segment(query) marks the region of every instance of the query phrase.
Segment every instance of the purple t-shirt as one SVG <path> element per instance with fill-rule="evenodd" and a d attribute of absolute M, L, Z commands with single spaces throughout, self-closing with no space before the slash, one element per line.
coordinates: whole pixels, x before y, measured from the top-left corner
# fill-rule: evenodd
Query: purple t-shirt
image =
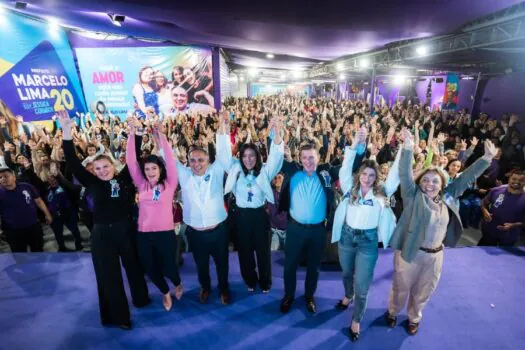
<path fill-rule="evenodd" d="M 15 190 L 8 190 L 4 188 L 0 188 L 0 214 L 3 229 L 20 229 L 29 227 L 37 224 L 37 208 L 34 200 L 40 197 L 34 187 L 27 183 L 17 183 Z"/>
<path fill-rule="evenodd" d="M 507 191 L 507 184 L 493 189 L 488 193 L 487 197 L 489 204 L 489 211 L 492 215 L 492 222 L 482 222 L 482 229 L 484 233 L 494 236 L 499 236 L 503 238 L 518 238 L 521 228 L 518 228 L 507 231 L 502 231 L 497 229 L 497 226 L 502 225 L 505 223 L 510 223 L 523 222 L 525 215 L 525 193 L 519 194 L 512 194 Z"/>

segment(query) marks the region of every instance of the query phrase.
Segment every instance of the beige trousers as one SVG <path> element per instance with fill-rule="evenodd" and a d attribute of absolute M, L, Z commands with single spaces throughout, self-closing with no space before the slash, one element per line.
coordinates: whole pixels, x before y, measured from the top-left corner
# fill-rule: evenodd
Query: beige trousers
<path fill-rule="evenodd" d="M 419 250 L 412 264 L 407 262 L 401 257 L 401 251 L 396 250 L 394 257 L 394 274 L 392 287 L 389 298 L 389 314 L 396 317 L 404 307 L 408 297 L 408 316 L 409 322 L 415 323 L 419 323 L 422 317 L 422 311 L 436 287 L 440 278 L 443 260 L 443 250 L 435 254 L 423 252 Z"/>

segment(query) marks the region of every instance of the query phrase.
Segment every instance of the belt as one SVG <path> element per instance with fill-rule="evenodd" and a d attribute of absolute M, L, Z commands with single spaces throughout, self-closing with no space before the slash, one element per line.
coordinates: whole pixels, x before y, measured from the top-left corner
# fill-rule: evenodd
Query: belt
<path fill-rule="evenodd" d="M 443 250 L 443 245 L 442 245 L 439 247 L 434 249 L 422 247 L 419 248 L 420 250 L 425 252 L 428 253 L 434 254 L 439 252 Z"/>
<path fill-rule="evenodd" d="M 298 222 L 290 216 L 289 219 L 291 222 L 301 227 L 306 228 L 314 228 L 323 227 L 324 225 L 324 219 L 322 222 L 315 224 L 303 224 Z"/>
<path fill-rule="evenodd" d="M 345 224 L 346 227 L 352 232 L 356 235 L 366 235 L 366 233 L 375 233 L 377 232 L 377 228 L 369 229 L 355 229 Z"/>

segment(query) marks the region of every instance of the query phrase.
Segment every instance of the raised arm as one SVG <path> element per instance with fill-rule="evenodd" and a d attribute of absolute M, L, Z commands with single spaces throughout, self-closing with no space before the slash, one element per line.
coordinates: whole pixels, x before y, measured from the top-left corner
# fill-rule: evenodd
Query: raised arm
<path fill-rule="evenodd" d="M 470 166 L 463 172 L 451 183 L 445 188 L 446 192 L 455 198 L 459 198 L 463 193 L 467 189 L 471 186 L 482 173 L 488 168 L 497 152 L 497 150 L 490 140 L 485 140 L 485 152 L 484 156 L 480 158 Z"/>
<path fill-rule="evenodd" d="M 359 131 L 354 139 L 353 137 L 352 145 L 345 147 L 344 158 L 341 167 L 339 171 L 339 179 L 341 188 L 344 193 L 348 192 L 352 187 L 353 181 L 353 177 L 354 163 L 356 158 L 358 146 L 363 145 L 366 141 L 366 137 L 367 133 L 366 128 L 362 127 Z"/>
<path fill-rule="evenodd" d="M 82 184 L 87 187 L 97 181 L 96 176 L 87 171 L 82 165 L 76 155 L 75 148 L 72 139 L 71 131 L 71 127 L 74 123 L 74 120 L 69 118 L 68 114 L 65 110 L 57 112 L 59 121 L 63 131 L 63 145 L 65 158 L 68 165 L 73 173 Z"/>
<path fill-rule="evenodd" d="M 128 119 L 128 123 L 129 129 L 128 134 L 129 136 L 127 141 L 126 150 L 126 162 L 129 173 L 136 187 L 140 188 L 144 185 L 146 181 L 143 175 L 137 160 L 136 142 L 135 138 L 136 128 L 134 117 Z"/>
<path fill-rule="evenodd" d="M 231 142 L 229 132 L 229 117 L 227 111 L 222 111 L 220 117 L 220 125 L 216 137 L 216 147 L 217 149 L 216 158 L 221 166 L 225 172 L 229 172 L 234 162 L 231 149 Z"/>
<path fill-rule="evenodd" d="M 281 138 L 280 131 L 284 125 L 278 120 L 273 120 L 269 123 L 272 125 L 274 132 L 274 138 L 271 143 L 267 162 L 265 166 L 269 180 L 271 181 L 277 174 L 281 169 L 283 164 L 284 156 L 284 143 Z"/>
<path fill-rule="evenodd" d="M 163 152 L 166 166 L 167 175 L 167 179 L 170 184 L 176 187 L 178 183 L 178 179 L 177 168 L 175 158 L 173 154 L 173 151 L 170 145 L 166 136 L 159 130 L 160 125 L 154 128 L 154 133 Z"/>
<path fill-rule="evenodd" d="M 415 193 L 416 189 L 416 185 L 414 181 L 413 174 L 412 166 L 413 154 L 413 140 L 412 136 L 408 130 L 404 128 L 403 133 L 405 138 L 404 143 L 401 150 L 401 154 L 399 164 L 399 174 L 401 190 L 401 194 L 403 199 L 412 197 Z"/>
<path fill-rule="evenodd" d="M 398 150 L 394 161 L 390 169 L 386 179 L 383 185 L 386 196 L 390 197 L 397 189 L 400 183 L 399 164 L 401 155 L 401 151 Z"/>

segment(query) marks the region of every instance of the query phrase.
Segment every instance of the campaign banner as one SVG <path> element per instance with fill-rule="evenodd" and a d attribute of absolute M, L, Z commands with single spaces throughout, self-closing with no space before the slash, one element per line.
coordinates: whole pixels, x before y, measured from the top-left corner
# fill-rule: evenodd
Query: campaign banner
<path fill-rule="evenodd" d="M 49 120 L 57 111 L 65 109 L 71 113 L 86 111 L 79 79 L 75 65 L 71 48 L 66 33 L 58 27 L 50 28 L 47 24 L 7 12 L 3 16 L 0 33 L 0 98 L 6 109 L 4 113 L 10 124 L 13 118 L 21 119 L 25 122 L 41 122 Z"/>
<path fill-rule="evenodd" d="M 255 83 L 251 83 L 249 91 L 250 91 L 250 97 L 263 96 L 268 96 L 283 93 L 294 95 L 309 96 L 310 92 L 310 84 L 295 83 L 297 84 L 287 84 L 279 83 L 275 84 Z"/>
<path fill-rule="evenodd" d="M 214 105 L 214 89 L 212 69 L 212 54 L 210 49 L 181 46 L 152 46 L 148 47 L 115 47 L 75 48 L 87 103 L 91 107 L 102 101 L 108 111 L 124 119 L 131 110 L 137 117 L 145 118 L 154 114 L 166 116 L 195 111 L 206 113 L 213 111 Z"/>
<path fill-rule="evenodd" d="M 443 98 L 443 102 L 442 107 L 443 110 L 457 110 L 459 100 L 460 82 L 460 78 L 457 74 L 449 73 L 447 76 L 445 91 Z"/>

